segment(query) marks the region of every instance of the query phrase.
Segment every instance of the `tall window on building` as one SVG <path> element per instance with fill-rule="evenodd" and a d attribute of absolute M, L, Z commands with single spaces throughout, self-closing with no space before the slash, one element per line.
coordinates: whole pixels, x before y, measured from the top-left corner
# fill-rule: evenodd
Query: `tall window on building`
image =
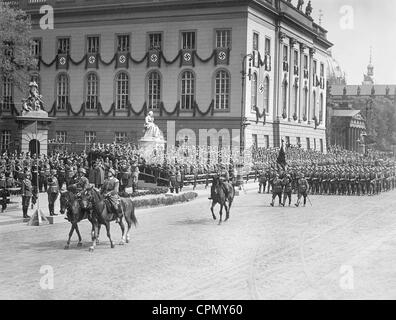
<path fill-rule="evenodd" d="M 31 53 L 34 57 L 38 57 L 41 56 L 42 48 L 42 44 L 41 39 L 32 39 L 31 46 Z"/>
<path fill-rule="evenodd" d="M 320 152 L 323 153 L 323 139 L 320 139 Z"/>
<path fill-rule="evenodd" d="M 251 107 L 253 111 L 253 108 L 257 106 L 257 74 L 255 73 L 253 73 L 251 80 Z"/>
<path fill-rule="evenodd" d="M 310 144 L 310 138 L 306 138 L 307 151 L 308 150 L 310 150 L 311 149 Z"/>
<path fill-rule="evenodd" d="M 217 30 L 216 33 L 216 48 L 231 48 L 231 42 L 232 44 L 231 37 L 231 30 Z"/>
<path fill-rule="evenodd" d="M 282 99 L 283 113 L 283 117 L 286 117 L 287 115 L 287 97 L 288 85 L 287 81 L 284 81 L 282 85 Z"/>
<path fill-rule="evenodd" d="M 70 38 L 64 37 L 57 39 L 57 53 L 60 54 L 70 54 Z"/>
<path fill-rule="evenodd" d="M 1 101 L 3 110 L 7 110 L 7 111 L 11 110 L 11 107 L 13 103 L 13 94 L 14 88 L 12 80 L 8 77 L 3 77 L 2 82 L 2 89 L 1 93 L 2 97 Z"/>
<path fill-rule="evenodd" d="M 324 77 L 324 65 L 322 62 L 320 65 L 320 77 Z"/>
<path fill-rule="evenodd" d="M 195 78 L 193 72 L 189 71 L 184 71 L 181 76 L 181 108 L 187 110 L 193 109 L 192 108 L 195 97 Z"/>
<path fill-rule="evenodd" d="M 293 112 L 293 116 L 296 115 L 297 115 L 298 105 L 298 86 L 296 85 L 293 86 L 294 92 L 294 101 Z"/>
<path fill-rule="evenodd" d="M 1 141 L 0 150 L 3 152 L 9 150 L 11 141 L 11 131 L 9 130 L 3 130 L 1 133 Z"/>
<path fill-rule="evenodd" d="M 159 104 L 161 100 L 161 78 L 159 72 L 155 71 L 154 71 L 149 74 L 148 79 L 148 108 L 152 109 L 156 109 L 159 108 Z"/>
<path fill-rule="evenodd" d="M 96 132 L 92 131 L 86 131 L 85 134 L 85 142 L 86 146 L 87 146 L 95 142 L 96 138 Z"/>
<path fill-rule="evenodd" d="M 313 62 L 313 85 L 316 86 L 317 69 L 317 62 L 315 59 Z"/>
<path fill-rule="evenodd" d="M 94 73 L 89 73 L 87 77 L 86 92 L 86 108 L 90 110 L 94 110 L 97 109 L 99 97 L 98 88 L 99 88 L 98 83 L 98 76 Z"/>
<path fill-rule="evenodd" d="M 253 50 L 259 50 L 259 34 L 255 32 L 253 34 Z"/>
<path fill-rule="evenodd" d="M 304 55 L 304 70 L 308 71 L 308 56 L 306 55 Z"/>
<path fill-rule="evenodd" d="M 100 52 L 100 41 L 98 36 L 88 36 L 87 39 L 87 53 L 90 54 L 96 54 Z"/>
<path fill-rule="evenodd" d="M 127 133 L 125 132 L 116 132 L 115 135 L 115 143 L 120 143 L 118 144 L 125 143 L 127 142 Z"/>
<path fill-rule="evenodd" d="M 263 105 L 265 112 L 269 113 L 269 101 L 270 87 L 270 83 L 269 78 L 267 75 L 264 80 L 263 88 L 264 86 L 263 93 Z"/>
<path fill-rule="evenodd" d="M 288 46 L 284 45 L 283 48 L 283 61 L 287 63 L 288 61 Z"/>
<path fill-rule="evenodd" d="M 187 50 L 195 50 L 197 49 L 196 44 L 196 32 L 182 32 L 182 49 Z"/>
<path fill-rule="evenodd" d="M 117 35 L 117 52 L 129 52 L 130 50 L 130 35 L 125 35 L 125 34 L 123 35 Z"/>
<path fill-rule="evenodd" d="M 58 75 L 57 80 L 56 89 L 57 87 L 57 106 L 58 110 L 66 110 L 67 106 L 69 102 L 69 79 L 67 75 L 63 73 L 62 73 Z"/>
<path fill-rule="evenodd" d="M 301 138 L 300 137 L 296 137 L 296 144 L 297 146 L 301 146 Z"/>
<path fill-rule="evenodd" d="M 252 134 L 252 144 L 254 148 L 258 148 L 258 139 L 257 134 Z"/>
<path fill-rule="evenodd" d="M 306 119 L 307 119 L 308 105 L 308 89 L 306 86 L 304 89 L 304 105 L 303 118 Z"/>
<path fill-rule="evenodd" d="M 129 100 L 129 78 L 128 74 L 124 72 L 121 72 L 117 75 L 116 80 L 116 109 L 120 110 L 121 109 L 125 109 Z"/>
<path fill-rule="evenodd" d="M 271 40 L 269 38 L 265 38 L 265 54 L 266 54 L 270 55 L 271 51 Z"/>
<path fill-rule="evenodd" d="M 225 110 L 229 109 L 230 91 L 230 76 L 228 72 L 224 70 L 223 70 L 216 72 L 215 85 L 215 109 L 221 110 Z"/>
<path fill-rule="evenodd" d="M 269 147 L 269 135 L 264 135 L 264 147 L 268 149 Z"/>
<path fill-rule="evenodd" d="M 314 90 L 312 97 L 312 117 L 315 117 L 316 115 L 316 93 Z"/>
<path fill-rule="evenodd" d="M 149 36 L 149 50 L 154 50 L 154 49 L 158 50 L 162 50 L 162 34 L 160 33 L 150 33 Z M 195 42 L 195 37 L 194 40 Z"/>
<path fill-rule="evenodd" d="M 67 141 L 67 131 L 56 131 L 56 135 L 55 136 L 56 142 L 61 143 L 66 143 Z"/>
<path fill-rule="evenodd" d="M 323 117 L 324 103 L 324 98 L 323 93 L 321 93 L 320 98 L 320 102 L 319 117 L 319 122 L 321 123 L 323 121 Z"/>

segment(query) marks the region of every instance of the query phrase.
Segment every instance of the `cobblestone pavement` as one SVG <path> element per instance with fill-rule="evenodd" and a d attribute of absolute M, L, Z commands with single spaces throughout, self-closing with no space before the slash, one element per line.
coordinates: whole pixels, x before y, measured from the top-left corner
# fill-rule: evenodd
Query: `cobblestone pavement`
<path fill-rule="evenodd" d="M 386 193 L 376 197 L 365 197 L 311 196 L 312 205 L 304 208 L 286 207 L 270 207 L 270 194 L 257 194 L 255 190 L 250 190 L 236 198 L 230 220 L 220 226 L 211 217 L 206 192 L 200 192 L 200 197 L 192 202 L 175 206 L 137 210 L 138 228 L 131 230 L 131 243 L 111 249 L 104 231 L 101 235 L 101 242 L 94 253 L 88 253 L 90 224 L 84 221 L 80 226 L 84 242 L 84 246 L 78 249 L 75 235 L 70 250 L 63 250 L 70 227 L 67 222 L 38 227 L 29 227 L 24 224 L 0 226 L 0 299 L 303 299 L 307 298 L 320 299 L 396 299 L 396 217 L 394 208 L 396 192 Z M 39 271 L 44 266 L 50 266 L 54 272 L 53 289 L 45 290 L 40 287 L 44 274 Z M 112 223 L 113 240 L 119 242 L 120 236 L 119 226 Z"/>

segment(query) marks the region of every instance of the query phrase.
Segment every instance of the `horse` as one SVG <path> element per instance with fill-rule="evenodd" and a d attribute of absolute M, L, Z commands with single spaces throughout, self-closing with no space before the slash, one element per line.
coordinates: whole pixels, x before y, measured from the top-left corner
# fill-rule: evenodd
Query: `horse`
<path fill-rule="evenodd" d="M 110 229 L 110 222 L 116 220 L 117 216 L 116 214 L 108 211 L 104 196 L 100 193 L 98 189 L 91 187 L 93 188 L 88 189 L 83 193 L 81 202 L 82 208 L 87 210 L 92 208 L 93 211 L 92 218 L 94 233 L 92 245 L 89 250 L 93 253 L 97 242 L 97 236 L 100 225 L 105 225 L 108 237 L 110 241 L 111 248 L 115 248 L 111 238 Z M 129 233 L 133 223 L 136 226 L 138 222 L 136 217 L 134 204 L 130 198 L 121 198 L 122 217 L 121 217 L 119 222 L 122 233 L 122 238 L 120 244 L 121 246 L 130 241 Z M 122 218 L 126 220 L 128 227 L 127 231 L 125 233 L 125 227 Z"/>
<path fill-rule="evenodd" d="M 225 182 L 221 182 L 219 177 L 215 177 L 213 180 L 214 191 L 212 195 L 211 194 L 212 200 L 211 210 L 213 219 L 216 220 L 216 217 L 214 213 L 213 209 L 217 203 L 220 204 L 220 217 L 219 226 L 222 222 L 222 212 L 224 206 L 226 210 L 226 217 L 225 221 L 227 221 L 229 218 L 230 209 L 235 196 L 235 192 L 234 187 L 231 183 Z M 226 205 L 228 201 L 228 206 Z"/>
<path fill-rule="evenodd" d="M 88 210 L 83 210 L 81 207 L 79 198 L 73 193 L 69 191 L 62 191 L 60 198 L 60 210 L 63 215 L 66 211 L 67 220 L 72 224 L 71 229 L 69 233 L 69 237 L 65 249 L 69 249 L 70 245 L 70 241 L 75 229 L 78 236 L 79 240 L 77 247 L 82 247 L 82 239 L 81 235 L 79 231 L 78 224 L 81 220 L 88 219 L 92 223 Z M 92 224 L 91 236 L 93 240 L 93 233 L 94 229 Z M 99 234 L 100 229 L 97 233 Z"/>

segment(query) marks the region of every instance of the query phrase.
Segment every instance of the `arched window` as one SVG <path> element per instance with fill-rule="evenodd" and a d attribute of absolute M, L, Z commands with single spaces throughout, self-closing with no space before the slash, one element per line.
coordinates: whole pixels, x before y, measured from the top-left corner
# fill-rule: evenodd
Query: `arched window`
<path fill-rule="evenodd" d="M 60 110 L 66 110 L 67 105 L 69 102 L 69 80 L 67 75 L 63 73 L 58 75 L 57 80 L 57 108 Z"/>
<path fill-rule="evenodd" d="M 153 109 L 157 109 L 161 100 L 161 80 L 159 72 L 155 71 L 154 71 L 149 74 L 148 81 L 148 108 Z"/>
<path fill-rule="evenodd" d="M 321 93 L 320 98 L 320 102 L 319 117 L 319 122 L 322 122 L 323 121 L 323 117 L 324 103 L 324 98 L 323 93 Z"/>
<path fill-rule="evenodd" d="M 216 72 L 215 87 L 215 108 L 217 109 L 224 110 L 229 109 L 230 91 L 230 77 L 228 72 L 223 70 Z"/>
<path fill-rule="evenodd" d="M 195 78 L 193 72 L 189 71 L 186 71 L 182 73 L 181 80 L 181 108 L 185 110 L 189 110 L 192 109 L 193 104 L 195 97 Z"/>
<path fill-rule="evenodd" d="M 270 91 L 269 84 L 269 76 L 265 77 L 264 82 L 263 99 L 263 105 L 264 109 L 268 114 L 269 110 L 269 95 Z"/>
<path fill-rule="evenodd" d="M 128 101 L 129 101 L 129 77 L 127 73 L 123 72 L 122 72 L 117 75 L 116 80 L 116 109 L 120 110 L 121 109 L 125 109 Z"/>
<path fill-rule="evenodd" d="M 99 86 L 98 85 L 98 78 L 96 74 L 94 73 L 89 73 L 87 77 L 86 92 L 86 108 L 90 110 L 92 110 L 97 109 L 99 97 L 98 90 Z"/>
<path fill-rule="evenodd" d="M 13 103 L 13 94 L 14 88 L 13 83 L 11 79 L 7 77 L 3 77 L 2 82 L 2 91 L 0 92 L 2 95 L 2 102 L 1 100 L 3 110 L 10 110 Z"/>
<path fill-rule="evenodd" d="M 257 106 L 257 74 L 255 73 L 253 73 L 251 83 L 251 107 L 253 111 L 253 108 Z"/>

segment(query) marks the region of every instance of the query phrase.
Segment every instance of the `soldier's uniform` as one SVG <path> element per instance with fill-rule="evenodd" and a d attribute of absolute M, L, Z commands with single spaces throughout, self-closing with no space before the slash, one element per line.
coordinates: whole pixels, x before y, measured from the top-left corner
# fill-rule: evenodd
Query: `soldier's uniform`
<path fill-rule="evenodd" d="M 262 170 L 259 175 L 259 189 L 258 193 L 261 193 L 262 188 L 263 189 L 263 193 L 265 193 L 267 177 L 266 176 L 266 172 L 263 170 Z"/>
<path fill-rule="evenodd" d="M 283 201 L 282 205 L 285 206 L 285 204 L 288 197 L 289 201 L 289 206 L 291 205 L 292 187 L 292 179 L 290 175 L 288 174 L 286 174 L 282 181 L 283 187 L 284 188 L 283 192 L 284 196 L 283 197 Z"/>
<path fill-rule="evenodd" d="M 4 172 L 0 172 L 0 198 L 1 210 L 2 214 L 6 209 L 7 207 L 7 195 L 8 193 L 6 179 Z"/>
<path fill-rule="evenodd" d="M 55 175 L 56 175 L 57 170 L 52 170 L 48 179 L 48 186 L 47 190 L 48 198 L 48 203 L 49 211 L 51 216 L 57 215 L 54 211 L 54 205 L 59 193 L 59 186 L 58 181 Z"/>
<path fill-rule="evenodd" d="M 304 177 L 303 175 L 300 175 L 298 182 L 298 199 L 296 204 L 294 205 L 297 207 L 299 206 L 301 198 L 302 197 L 304 198 L 303 202 L 303 206 L 307 205 L 306 204 L 306 200 L 309 186 L 308 183 L 308 182 Z"/>
<path fill-rule="evenodd" d="M 33 188 L 31 178 L 31 174 L 29 173 L 28 172 L 22 182 L 22 202 L 23 218 L 30 218 L 27 213 L 29 207 L 30 201 L 33 195 Z"/>
<path fill-rule="evenodd" d="M 272 190 L 272 201 L 270 205 L 273 206 L 274 206 L 274 202 L 276 197 L 278 196 L 279 200 L 279 205 L 283 204 L 282 203 L 282 191 L 283 187 L 282 184 L 282 180 L 280 179 L 278 174 L 276 174 L 273 181 Z"/>
<path fill-rule="evenodd" d="M 108 173 L 108 177 L 105 181 L 101 189 L 102 196 L 103 195 L 104 195 L 110 206 L 110 212 L 111 212 L 117 215 L 117 222 L 119 222 L 119 220 L 122 214 L 122 210 L 120 204 L 120 198 L 118 194 L 119 190 L 119 181 L 115 176 L 115 171 L 113 168 L 109 168 Z M 112 174 L 113 176 L 110 175 Z"/>

